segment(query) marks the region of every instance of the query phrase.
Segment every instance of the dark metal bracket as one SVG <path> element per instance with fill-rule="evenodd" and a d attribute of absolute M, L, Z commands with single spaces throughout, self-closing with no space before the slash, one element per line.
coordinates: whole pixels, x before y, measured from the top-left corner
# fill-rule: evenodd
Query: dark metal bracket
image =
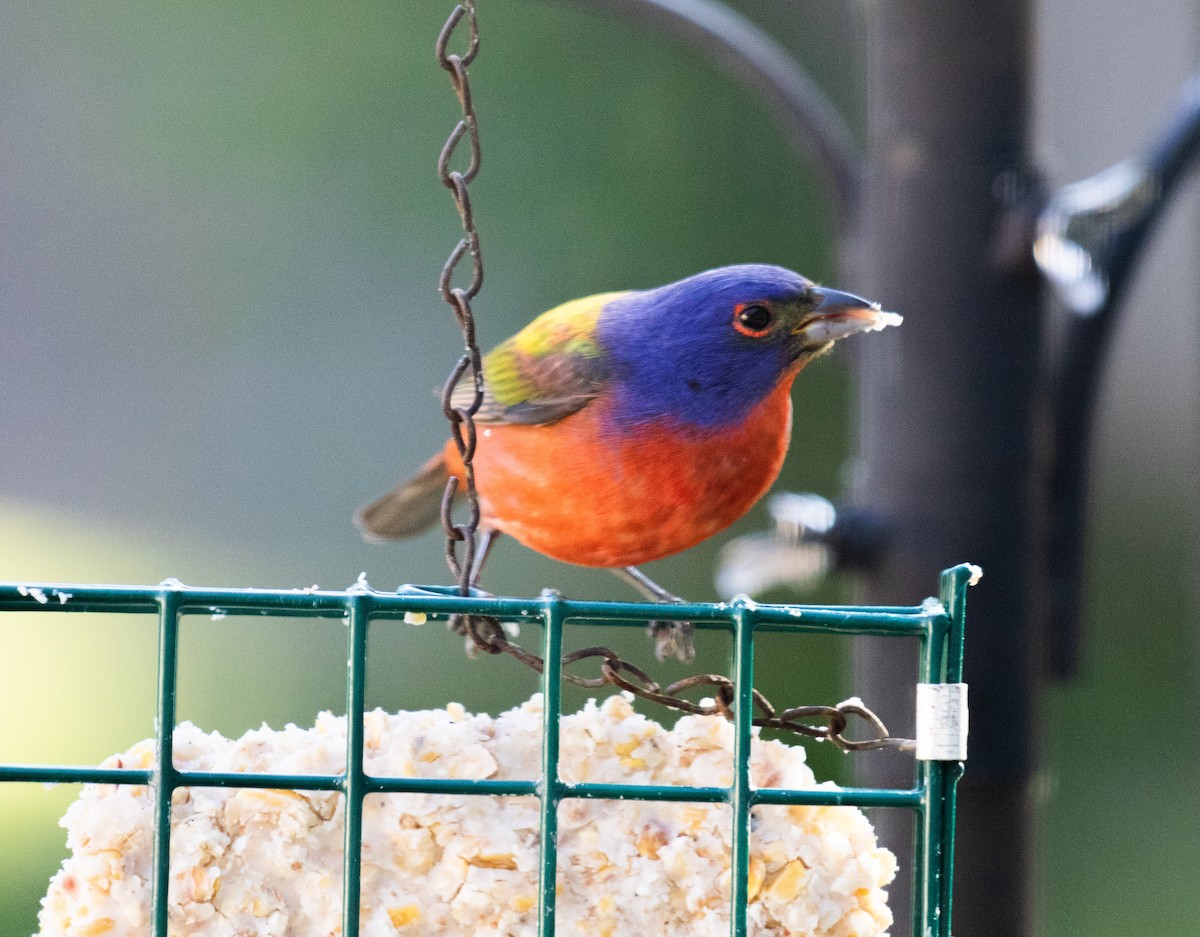
<path fill-rule="evenodd" d="M 1091 442 L 1099 386 L 1115 322 L 1121 312 L 1127 288 L 1157 223 L 1200 154 L 1200 75 L 1186 83 L 1170 120 L 1144 157 L 1123 162 L 1085 180 L 1068 185 L 1052 197 L 1040 215 L 1033 250 L 1039 269 L 1056 294 L 1061 315 L 1066 318 L 1057 347 L 1050 348 L 1049 389 L 1053 436 L 1048 492 L 1048 531 L 1044 558 L 1049 605 L 1046 632 L 1047 670 L 1053 677 L 1070 677 L 1078 668 L 1082 635 L 1082 601 Z"/>

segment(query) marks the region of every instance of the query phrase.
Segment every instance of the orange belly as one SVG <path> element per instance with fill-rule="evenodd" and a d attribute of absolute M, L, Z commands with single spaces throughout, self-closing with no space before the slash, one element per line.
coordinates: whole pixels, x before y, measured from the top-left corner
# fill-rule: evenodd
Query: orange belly
<path fill-rule="evenodd" d="M 480 424 L 474 465 L 481 506 L 481 525 L 506 533 L 526 546 L 561 561 L 591 567 L 618 567 L 641 564 L 685 550 L 734 523 L 767 491 L 781 468 L 791 432 L 790 373 L 738 427 L 684 435 L 663 427 L 646 427 L 618 436 L 607 430 L 605 403 L 599 400 L 552 425 Z M 460 474 L 463 466 L 452 443 L 445 450 L 451 474 Z"/>

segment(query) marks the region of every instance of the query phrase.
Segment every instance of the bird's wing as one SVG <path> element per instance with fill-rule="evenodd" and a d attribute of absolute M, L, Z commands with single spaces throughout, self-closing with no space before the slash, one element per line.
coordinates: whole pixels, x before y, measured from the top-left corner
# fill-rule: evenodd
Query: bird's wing
<path fill-rule="evenodd" d="M 548 424 L 556 422 L 581 409 L 602 392 L 608 379 L 607 360 L 595 337 L 597 321 L 606 304 L 625 293 L 606 293 L 571 301 L 546 312 L 483 358 L 484 400 L 474 420 L 484 423 Z M 474 390 L 470 380 L 461 380 L 453 393 L 452 406 L 466 408 L 471 402 Z"/>

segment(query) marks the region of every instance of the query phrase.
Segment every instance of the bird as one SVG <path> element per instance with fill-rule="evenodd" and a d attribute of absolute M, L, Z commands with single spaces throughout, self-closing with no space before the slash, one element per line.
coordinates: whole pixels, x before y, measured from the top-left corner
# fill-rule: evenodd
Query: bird
<path fill-rule="evenodd" d="M 900 324 L 902 318 L 859 296 L 822 286 L 791 270 L 769 264 L 737 264 L 708 270 L 658 288 L 596 294 L 551 308 L 482 358 L 483 401 L 475 417 L 477 440 L 473 460 L 480 510 L 474 581 L 497 536 L 503 533 L 541 554 L 570 564 L 611 569 L 652 601 L 682 601 L 642 573 L 638 566 L 686 550 L 733 524 L 761 498 L 779 474 L 791 437 L 793 379 L 809 363 L 849 335 Z M 386 541 L 416 536 L 437 522 L 449 477 L 464 478 L 465 468 L 453 439 L 411 477 L 357 513 L 354 520 L 368 541 Z M 651 622 L 658 657 L 692 658 L 691 625 L 679 622 Z M 465 407 L 474 400 L 474 381 L 462 381 L 452 393 L 451 406 Z"/>

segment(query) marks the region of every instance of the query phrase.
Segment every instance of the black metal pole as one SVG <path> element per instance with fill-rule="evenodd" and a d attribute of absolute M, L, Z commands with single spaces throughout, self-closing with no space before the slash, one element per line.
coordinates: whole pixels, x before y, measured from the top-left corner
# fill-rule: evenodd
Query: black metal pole
<path fill-rule="evenodd" d="M 959 808 L 955 885 L 955 929 L 972 937 L 1029 935 L 1034 848 L 1031 792 L 1038 685 L 1032 547 L 1035 413 L 1040 317 L 1036 278 L 1005 259 L 1014 221 L 1010 197 L 1026 177 L 1030 84 L 1030 5 L 1028 0 L 994 0 L 958 5 L 926 0 L 892 0 L 873 6 L 869 28 L 870 147 L 858 241 L 845 259 L 851 285 L 905 315 L 904 326 L 861 346 L 861 446 L 854 481 L 854 500 L 889 520 L 892 540 L 864 586 L 868 603 L 918 602 L 929 593 L 940 569 L 964 560 L 983 566 L 984 580 L 971 594 L 966 670 L 971 706 L 970 755 Z M 913 663 L 878 641 L 856 647 L 855 691 L 901 722 L 913 712 Z M 863 782 L 890 785 L 911 780 L 911 761 L 879 753 L 858 762 Z M 906 842 L 908 817 L 875 816 L 878 830 L 894 842 Z M 903 888 L 891 890 L 896 915 L 905 914 Z"/>

